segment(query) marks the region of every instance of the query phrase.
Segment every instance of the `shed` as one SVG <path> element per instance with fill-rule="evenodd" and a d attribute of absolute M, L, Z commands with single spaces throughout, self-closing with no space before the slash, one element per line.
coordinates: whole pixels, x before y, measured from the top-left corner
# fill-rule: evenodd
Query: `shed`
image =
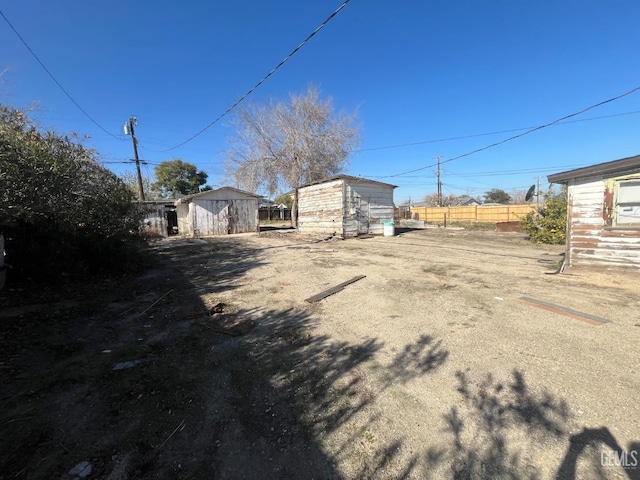
<path fill-rule="evenodd" d="M 344 238 L 357 236 L 361 234 L 382 234 L 384 230 L 384 222 L 391 222 L 394 218 L 394 210 L 393 193 L 396 186 L 390 184 L 362 178 L 345 175 L 338 175 L 320 181 L 309 183 L 298 188 L 298 230 L 303 233 L 317 233 L 340 236 Z"/>
<path fill-rule="evenodd" d="M 258 228 L 258 209 L 259 195 L 244 191 L 231 187 L 222 187 L 217 189 L 186 196 L 175 201 L 179 231 L 182 236 L 193 237 L 211 236 L 250 232 L 256 232 Z"/>
<path fill-rule="evenodd" d="M 550 175 L 548 177 L 548 182 L 568 185 L 567 235 L 565 259 L 565 266 L 606 267 L 621 267 L 640 268 L 640 155 Z"/>
<path fill-rule="evenodd" d="M 154 236 L 167 237 L 178 233 L 178 228 L 176 212 L 176 208 L 173 200 L 165 200 L 148 200 L 142 202 L 145 212 L 145 216 L 142 227 L 146 234 Z"/>

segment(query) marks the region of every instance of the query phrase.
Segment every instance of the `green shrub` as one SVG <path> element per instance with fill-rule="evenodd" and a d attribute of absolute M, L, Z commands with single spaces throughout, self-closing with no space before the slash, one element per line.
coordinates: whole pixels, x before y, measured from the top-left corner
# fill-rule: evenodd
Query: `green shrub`
<path fill-rule="evenodd" d="M 7 237 L 7 253 L 12 267 L 12 276 L 35 281 L 47 281 L 52 278 L 68 278 L 107 271 L 127 270 L 133 263 L 140 244 L 138 232 L 143 213 L 141 206 L 133 201 L 133 195 L 124 183 L 110 171 L 98 164 L 95 151 L 88 149 L 75 139 L 49 132 L 42 132 L 32 125 L 23 112 L 0 105 L 0 227 Z"/>
<path fill-rule="evenodd" d="M 554 197 L 550 192 L 545 195 L 545 204 L 536 211 L 531 212 L 520 220 L 520 227 L 529 234 L 530 241 L 540 244 L 565 244 L 566 236 L 567 208 L 567 200 L 566 191 L 563 190 L 562 194 Z"/>

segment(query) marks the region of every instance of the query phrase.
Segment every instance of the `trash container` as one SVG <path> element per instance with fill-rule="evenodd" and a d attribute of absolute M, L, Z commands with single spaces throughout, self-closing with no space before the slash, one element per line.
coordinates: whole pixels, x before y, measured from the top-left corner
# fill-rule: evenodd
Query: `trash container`
<path fill-rule="evenodd" d="M 391 237 L 395 235 L 395 233 L 394 222 L 385 222 L 384 224 L 384 228 L 383 232 L 385 237 Z"/>

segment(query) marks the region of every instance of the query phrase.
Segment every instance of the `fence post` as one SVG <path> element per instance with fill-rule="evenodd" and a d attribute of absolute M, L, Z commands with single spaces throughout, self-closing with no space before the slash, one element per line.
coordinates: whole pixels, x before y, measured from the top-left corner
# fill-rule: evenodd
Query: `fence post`
<path fill-rule="evenodd" d="M 444 213 L 444 228 L 448 227 L 447 226 L 447 215 L 448 214 Z"/>

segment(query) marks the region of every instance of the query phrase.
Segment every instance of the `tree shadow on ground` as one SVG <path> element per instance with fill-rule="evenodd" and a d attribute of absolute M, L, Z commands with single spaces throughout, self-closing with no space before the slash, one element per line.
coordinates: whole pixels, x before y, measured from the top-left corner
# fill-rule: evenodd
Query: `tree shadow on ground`
<path fill-rule="evenodd" d="M 404 383 L 435 370 L 445 363 L 450 353 L 442 347 L 442 339 L 437 339 L 430 335 L 422 334 L 416 342 L 405 345 L 404 349 L 397 354 L 387 369 L 387 375 L 384 384 L 388 386 L 394 383 Z"/>
<path fill-rule="evenodd" d="M 372 404 L 385 388 L 391 385 L 391 379 L 381 390 L 373 391 L 367 382 L 363 367 L 383 345 L 377 339 L 369 339 L 357 344 L 334 340 L 326 335 L 314 336 L 312 326 L 315 319 L 305 311 L 291 309 L 282 311 L 241 311 L 239 315 L 257 318 L 256 330 L 240 340 L 233 358 L 231 382 L 241 382 L 233 389 L 235 414 L 227 417 L 221 444 L 227 445 L 219 452 L 213 471 L 220 477 L 227 476 L 273 478 L 342 478 L 336 467 L 336 459 L 323 449 L 322 439 L 342 428 Z M 448 355 L 433 337 L 422 337 L 417 344 L 410 345 L 394 360 L 392 369 L 416 367 L 413 378 L 429 373 L 443 364 Z M 377 471 L 374 462 L 360 478 L 375 476 Z M 230 362 L 226 354 L 221 352 L 215 362 Z M 386 450 L 387 460 L 396 454 L 393 447 Z M 351 443 L 357 433 L 344 440 L 343 448 Z M 409 380 L 409 374 L 398 378 L 399 382 Z"/>
<path fill-rule="evenodd" d="M 234 320 L 249 319 L 256 328 L 243 335 L 202 326 L 212 319 L 201 296 L 234 291 L 244 282 L 243 274 L 260 265 L 266 253 L 229 238 L 204 241 L 170 242 L 157 248 L 158 267 L 131 282 L 98 284 L 85 303 L 66 309 L 40 310 L 3 322 L 0 360 L 10 381 L 0 387 L 1 469 L 6 478 L 68 478 L 73 466 L 86 459 L 91 465 L 93 478 L 150 478 L 342 478 L 334 457 L 324 449 L 323 438 L 339 429 L 374 402 L 379 393 L 368 387 L 362 367 L 383 345 L 375 338 L 355 344 L 313 334 L 314 315 L 305 309 L 232 311 Z M 436 338 L 425 337 L 406 347 L 390 366 L 400 382 L 427 374 L 446 361 L 447 353 Z M 414 371 L 404 374 L 404 366 Z M 375 465 L 368 472 L 376 475 Z"/>
<path fill-rule="evenodd" d="M 565 433 L 566 423 L 570 416 L 569 409 L 564 400 L 556 398 L 547 392 L 537 395 L 529 388 L 521 371 L 513 370 L 511 382 L 508 386 L 494 380 L 490 374 L 479 384 L 473 385 L 464 372 L 457 372 L 458 386 L 457 390 L 463 400 L 463 408 L 453 407 L 444 417 L 447 432 L 453 437 L 451 448 L 432 448 L 427 451 L 427 472 L 444 464 L 450 465 L 451 478 L 458 480 L 494 478 L 525 479 L 537 479 L 541 476 L 530 460 L 523 457 L 523 453 L 509 444 L 509 432 L 515 430 L 521 430 L 530 438 L 551 438 L 560 439 Z"/>
<path fill-rule="evenodd" d="M 612 478 L 601 460 L 602 446 L 607 451 L 623 452 L 627 455 L 639 448 L 638 442 L 631 443 L 626 453 L 607 428 L 591 429 L 584 428 L 581 433 L 568 437 L 571 414 L 566 402 L 550 393 L 528 385 L 522 372 L 513 369 L 510 383 L 506 384 L 496 381 L 490 373 L 481 381 L 474 384 L 464 372 L 457 372 L 458 385 L 457 390 L 464 402 L 459 406 L 453 406 L 444 416 L 445 430 L 451 437 L 451 447 L 430 447 L 421 459 L 415 456 L 408 465 L 423 464 L 422 478 L 451 478 L 455 480 L 478 480 L 492 478 L 519 480 L 545 478 L 551 475 L 557 480 L 579 480 L 588 472 L 589 478 Z M 545 448 L 565 439 L 569 440 L 569 447 L 557 470 L 548 465 L 549 460 L 544 457 Z M 638 467 L 623 471 L 630 480 L 638 480 Z M 538 465 L 547 465 L 545 475 Z M 528 446 L 534 446 L 535 451 L 527 451 Z M 581 471 L 577 466 L 582 456 Z M 634 458 L 627 457 L 632 465 Z"/>
<path fill-rule="evenodd" d="M 56 303 L 24 304 L 25 295 L 17 296 L 10 311 L 4 311 L 0 328 L 0 364 L 4 378 L 0 390 L 0 471 L 9 478 L 59 478 L 78 461 L 91 457 L 95 475 L 107 475 L 111 464 L 120 462 L 121 455 L 127 454 L 128 461 L 122 467 L 130 478 L 143 478 L 150 458 L 158 454 L 159 437 L 174 428 L 175 414 L 189 409 L 189 402 L 198 396 L 202 376 L 196 366 L 202 364 L 215 335 L 202 335 L 201 328 L 190 324 L 190 317 L 206 311 L 199 294 L 237 289 L 241 274 L 261 265 L 261 256 L 241 244 L 225 241 L 180 241 L 158 244 L 152 250 L 158 258 L 155 268 L 136 278 L 129 277 L 94 279 L 77 292 L 62 288 L 47 296 L 56 299 Z M 121 370 L 113 370 L 119 362 L 127 366 Z"/>

